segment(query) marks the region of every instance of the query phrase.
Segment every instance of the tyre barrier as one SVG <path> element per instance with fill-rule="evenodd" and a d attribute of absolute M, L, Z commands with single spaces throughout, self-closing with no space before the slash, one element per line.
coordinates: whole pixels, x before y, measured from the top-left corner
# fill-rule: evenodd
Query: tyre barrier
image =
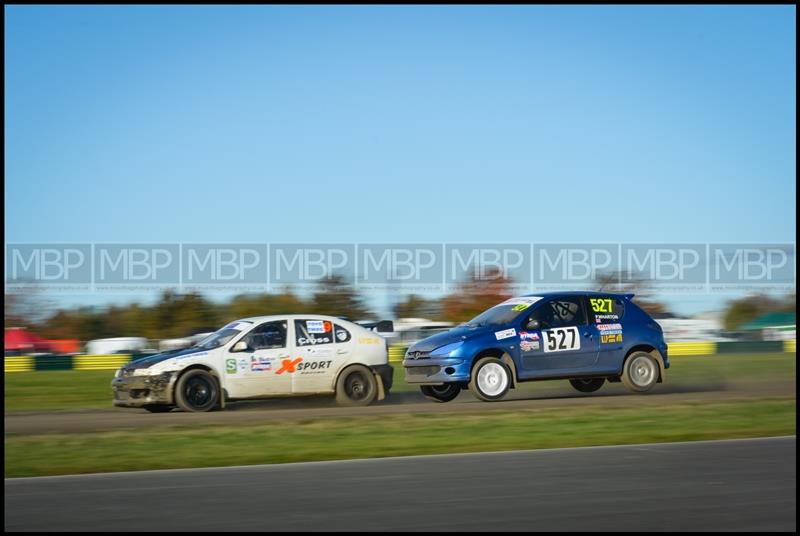
<path fill-rule="evenodd" d="M 91 370 L 115 370 L 133 360 L 153 354 L 113 354 L 107 355 L 53 354 L 9 356 L 4 357 L 4 373 L 21 372 L 46 371 Z"/>

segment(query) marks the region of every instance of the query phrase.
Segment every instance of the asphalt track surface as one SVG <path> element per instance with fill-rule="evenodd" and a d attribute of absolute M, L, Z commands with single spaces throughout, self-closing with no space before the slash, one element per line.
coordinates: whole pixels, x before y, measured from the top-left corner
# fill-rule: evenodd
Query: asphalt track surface
<path fill-rule="evenodd" d="M 14 479 L 5 480 L 5 531 L 157 531 L 390 531 L 588 531 L 610 530 L 627 531 L 792 531 L 796 530 L 796 437 L 773 438 L 429 456 L 289 464 Z"/>

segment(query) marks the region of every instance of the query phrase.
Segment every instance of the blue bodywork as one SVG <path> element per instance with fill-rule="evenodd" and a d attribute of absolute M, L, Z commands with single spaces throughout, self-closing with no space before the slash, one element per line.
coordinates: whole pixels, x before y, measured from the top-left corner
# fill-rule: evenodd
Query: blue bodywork
<path fill-rule="evenodd" d="M 463 324 L 446 332 L 434 335 L 418 342 L 407 350 L 403 362 L 407 382 L 420 385 L 440 385 L 448 383 L 458 383 L 464 386 L 469 382 L 473 365 L 479 357 L 490 356 L 504 359 L 513 369 L 514 382 L 545 379 L 603 377 L 615 381 L 621 375 L 625 358 L 634 351 L 642 350 L 660 358 L 660 376 L 669 366 L 667 347 L 660 326 L 631 300 L 632 294 L 589 292 L 534 293 L 519 299 L 541 299 L 516 314 L 512 307 L 506 307 L 512 317 L 502 323 L 485 325 Z M 544 333 L 553 329 L 526 330 L 525 325 L 530 317 L 547 304 L 559 299 L 568 299 L 582 303 L 586 321 L 574 323 L 581 341 L 573 341 L 572 346 L 578 348 L 559 351 L 545 351 L 545 345 L 554 335 Z M 602 315 L 592 309 L 604 307 L 604 300 L 613 300 L 620 305 L 621 315 Z M 603 332 L 598 326 L 609 329 Z"/>

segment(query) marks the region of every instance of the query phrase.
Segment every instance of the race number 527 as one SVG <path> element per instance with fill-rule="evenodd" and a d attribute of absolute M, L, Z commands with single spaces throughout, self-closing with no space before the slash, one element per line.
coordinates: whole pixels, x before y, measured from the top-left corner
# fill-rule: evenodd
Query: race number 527
<path fill-rule="evenodd" d="M 544 331 L 543 334 L 545 339 L 544 352 L 552 352 L 572 350 L 576 350 L 580 348 L 580 340 L 577 326 L 576 327 L 556 328 Z"/>

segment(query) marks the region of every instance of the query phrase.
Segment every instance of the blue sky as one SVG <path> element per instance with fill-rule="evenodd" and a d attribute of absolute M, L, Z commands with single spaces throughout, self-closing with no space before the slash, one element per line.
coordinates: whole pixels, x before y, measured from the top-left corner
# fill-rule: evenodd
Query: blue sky
<path fill-rule="evenodd" d="M 795 242 L 796 215 L 796 8 L 792 6 L 637 7 L 455 6 L 288 7 L 284 6 L 113 6 L 93 7 L 5 6 L 5 242 L 283 242 L 546 241 L 621 242 Z M 679 297 L 678 309 L 700 309 L 713 303 L 708 296 Z M 63 296 L 64 304 L 123 298 Z"/>

